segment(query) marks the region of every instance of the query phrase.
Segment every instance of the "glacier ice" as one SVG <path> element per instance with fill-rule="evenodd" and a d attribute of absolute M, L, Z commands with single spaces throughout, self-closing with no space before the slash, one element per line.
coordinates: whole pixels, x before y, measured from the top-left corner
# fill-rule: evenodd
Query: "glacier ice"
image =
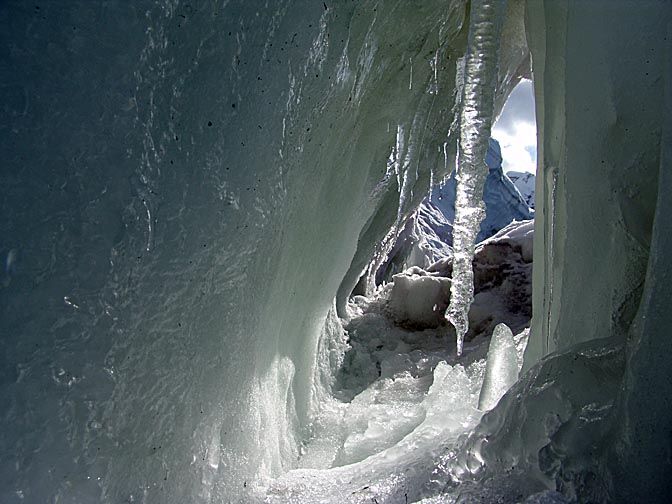
<path fill-rule="evenodd" d="M 533 76 L 539 137 L 534 250 L 534 313 L 522 378 L 479 423 L 477 366 L 437 358 L 446 348 L 446 334 L 424 340 L 435 354 L 423 357 L 384 345 L 404 343 L 372 313 L 351 319 L 380 324 L 381 365 L 363 358 L 350 363 L 344 324 L 357 302 L 348 298 L 384 236 L 413 213 L 433 182 L 442 181 L 455 165 L 460 91 L 471 11 L 463 0 L 431 0 L 424 2 L 283 0 L 276 2 L 175 0 L 26 2 L 7 0 L 0 7 L 0 209 L 0 406 L 0 502 L 170 502 L 181 503 L 254 502 L 260 487 L 272 490 L 258 500 L 308 502 L 328 498 L 342 502 L 469 501 L 530 501 L 667 502 L 671 491 L 669 384 L 669 196 L 671 8 L 666 0 L 634 2 L 507 1 L 493 116 L 519 80 Z M 416 375 L 399 381 L 430 394 L 404 402 L 415 415 L 391 417 L 381 405 L 368 431 L 356 428 L 342 453 L 332 447 L 348 433 L 333 427 L 366 380 L 391 379 L 407 357 Z M 350 426 L 362 426 L 366 404 L 354 402 Z M 354 382 L 338 380 L 344 364 L 363 371 Z M 316 475 L 338 456 L 347 464 Z M 476 351 L 466 342 L 464 360 Z"/>
<path fill-rule="evenodd" d="M 342 502 L 369 503 L 374 501 L 394 503 L 419 502 L 441 492 L 443 485 L 435 466 L 444 453 L 475 426 L 482 414 L 476 407 L 485 369 L 485 337 L 477 343 L 470 341 L 465 344 L 465 353 L 459 364 L 447 343 L 448 337 L 441 328 L 419 330 L 399 326 L 385 307 L 391 289 L 379 289 L 373 298 L 355 297 L 349 305 L 350 318 L 342 328 L 350 336 L 343 371 L 331 387 L 335 397 L 348 400 L 331 402 L 316 418 L 298 467 L 277 478 L 258 483 L 255 490 L 259 502 L 334 503 Z M 526 338 L 522 334 L 516 336 L 516 349 L 522 353 Z"/>
<path fill-rule="evenodd" d="M 501 397 L 518 379 L 519 366 L 517 354 L 512 332 L 506 324 L 500 323 L 495 328 L 492 334 L 488 352 L 484 380 L 479 397 L 478 409 L 485 411 L 492 409 L 497 403 Z"/>
<path fill-rule="evenodd" d="M 570 351 L 549 356 L 538 363 L 515 384 L 502 398 L 496 408 L 485 414 L 482 421 L 465 442 L 463 447 L 446 459 L 447 473 L 456 481 L 465 481 L 474 478 L 483 482 L 504 474 L 526 491 L 558 490 L 571 500 L 607 502 L 609 480 L 606 476 L 605 463 L 597 458 L 596 454 L 608 448 L 611 441 L 608 430 L 614 425 L 613 407 L 625 364 L 624 346 L 610 339 L 592 341 L 580 345 Z"/>
<path fill-rule="evenodd" d="M 455 77 L 466 40 L 464 2 L 435 0 L 420 5 L 365 2 L 199 2 L 142 0 L 132 3 L 69 0 L 58 5 L 4 2 L 0 10 L 0 87 L 3 97 L 0 118 L 2 169 L 2 260 L 15 256 L 0 288 L 1 361 L 0 502 L 69 502 L 187 502 L 246 501 L 255 478 L 278 475 L 296 465 L 303 438 L 329 391 L 329 363 L 338 363 L 339 344 L 320 341 L 321 333 L 336 334 L 333 323 L 324 325 L 342 283 L 346 303 L 350 278 L 357 280 L 377 241 L 427 194 L 432 173 L 442 179 L 455 158 Z M 387 161 L 396 144 L 400 144 L 398 174 L 387 170 Z"/>
<path fill-rule="evenodd" d="M 457 356 L 462 354 L 464 336 L 468 329 L 468 313 L 473 297 L 473 280 L 472 263 L 474 247 L 484 213 L 483 188 L 489 170 L 485 162 L 493 115 L 495 89 L 497 84 L 498 56 L 506 2 L 502 1 L 476 0 L 471 3 L 470 26 L 464 73 L 460 119 L 459 156 L 456 176 L 457 182 L 453 236 L 453 279 L 451 285 L 451 296 L 446 318 L 456 330 Z"/>

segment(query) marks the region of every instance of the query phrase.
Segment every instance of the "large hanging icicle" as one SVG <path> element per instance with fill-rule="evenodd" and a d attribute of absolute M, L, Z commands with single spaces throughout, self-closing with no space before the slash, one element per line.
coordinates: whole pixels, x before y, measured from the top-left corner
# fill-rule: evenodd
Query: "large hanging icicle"
<path fill-rule="evenodd" d="M 488 174 L 485 158 L 487 152 L 493 113 L 493 106 L 497 75 L 499 46 L 506 4 L 506 0 L 472 0 L 468 46 L 465 66 L 460 125 L 459 155 L 457 173 L 457 190 L 453 238 L 454 254 L 450 304 L 446 313 L 446 319 L 455 327 L 457 335 L 457 356 L 462 354 L 464 336 L 468 329 L 468 312 L 473 299 L 473 276 L 472 263 L 475 241 L 486 209 L 482 200 L 484 184 Z"/>

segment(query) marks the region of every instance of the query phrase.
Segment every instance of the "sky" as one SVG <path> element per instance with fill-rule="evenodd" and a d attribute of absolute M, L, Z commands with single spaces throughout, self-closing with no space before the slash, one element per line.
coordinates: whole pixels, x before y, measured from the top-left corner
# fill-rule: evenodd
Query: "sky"
<path fill-rule="evenodd" d="M 502 152 L 504 172 L 514 171 L 535 173 L 537 156 L 536 149 L 536 129 L 535 110 L 532 81 L 522 81 L 512 92 L 504 107 L 502 114 L 492 129 L 492 135 L 500 144 Z"/>

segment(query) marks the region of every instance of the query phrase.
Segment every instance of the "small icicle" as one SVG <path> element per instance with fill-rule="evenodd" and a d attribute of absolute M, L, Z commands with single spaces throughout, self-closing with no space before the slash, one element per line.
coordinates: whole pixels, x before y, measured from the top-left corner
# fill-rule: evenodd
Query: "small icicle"
<path fill-rule="evenodd" d="M 495 328 L 492 335 L 488 352 L 484 381 L 480 392 L 478 409 L 484 411 L 492 409 L 506 392 L 518 380 L 518 358 L 512 332 L 506 324 L 500 323 Z"/>
<path fill-rule="evenodd" d="M 485 211 L 482 199 L 484 184 L 489 171 L 485 161 L 490 135 L 493 112 L 494 97 L 497 80 L 498 57 L 506 0 L 472 0 L 468 46 L 465 66 L 460 125 L 459 154 L 456 176 L 457 182 L 453 236 L 453 267 L 450 304 L 444 317 L 456 328 L 458 357 L 462 354 L 464 337 L 468 329 L 468 314 L 473 298 L 473 274 L 472 263 L 475 243 Z"/>

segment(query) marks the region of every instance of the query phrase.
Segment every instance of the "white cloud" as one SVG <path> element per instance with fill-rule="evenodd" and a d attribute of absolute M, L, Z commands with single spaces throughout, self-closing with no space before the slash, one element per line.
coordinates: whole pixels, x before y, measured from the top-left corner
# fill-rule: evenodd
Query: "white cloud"
<path fill-rule="evenodd" d="M 515 88 L 504 107 L 501 115 L 492 130 L 492 135 L 500 144 L 502 150 L 503 168 L 505 172 L 513 170 L 518 171 L 536 172 L 536 128 L 533 93 L 531 82 L 524 81 Z"/>

